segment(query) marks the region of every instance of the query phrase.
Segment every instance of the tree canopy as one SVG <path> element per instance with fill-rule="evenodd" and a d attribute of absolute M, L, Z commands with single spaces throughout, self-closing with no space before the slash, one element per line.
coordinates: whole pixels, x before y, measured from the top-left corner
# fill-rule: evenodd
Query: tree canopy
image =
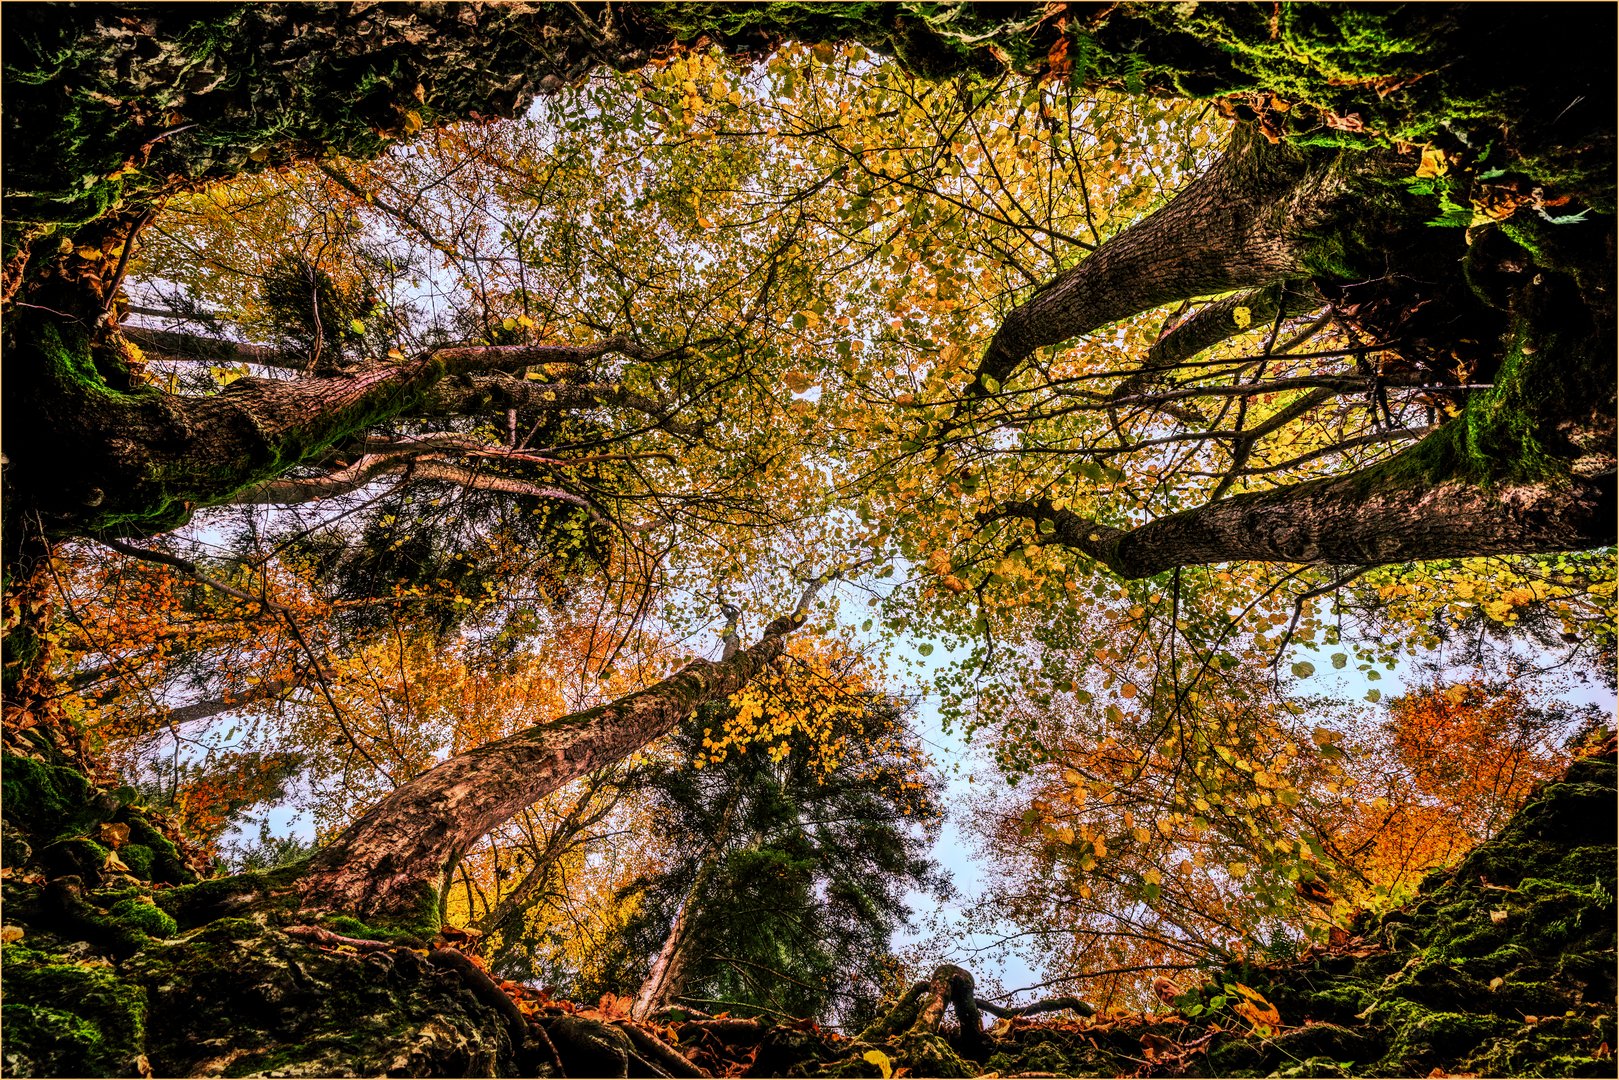
<path fill-rule="evenodd" d="M 41 888 L 139 888 L 235 870 L 173 906 L 189 930 L 237 910 L 273 911 L 308 942 L 357 950 L 431 938 L 528 1047 L 539 983 L 602 1003 L 548 1032 L 554 1063 L 606 1049 L 665 1072 L 699 1068 L 647 1031 L 676 1007 L 693 1024 L 805 1014 L 881 1045 L 930 1038 L 950 1002 L 963 1028 L 950 1054 L 990 1061 L 977 1010 L 1008 1013 L 964 971 L 892 952 L 893 931 L 945 889 L 924 853 L 945 810 L 995 875 L 965 922 L 1036 965 L 1060 1009 L 1227 1008 L 1196 989 L 1211 972 L 1338 947 L 1463 857 L 1605 736 L 1597 707 L 1615 686 L 1612 11 L 1514 6 L 1505 20 L 1468 5 L 1124 5 L 25 5 L 6 26 L 7 149 L 4 247 L 6 760 L 70 770 L 124 797 L 83 837 L 34 836 L 5 855 Z M 927 738 L 970 737 L 970 791 L 940 784 L 907 698 L 923 702 Z M 1252 1033 L 1277 1027 L 1272 1001 L 1223 990 Z M 276 805 L 306 814 L 312 840 L 290 839 Z"/>

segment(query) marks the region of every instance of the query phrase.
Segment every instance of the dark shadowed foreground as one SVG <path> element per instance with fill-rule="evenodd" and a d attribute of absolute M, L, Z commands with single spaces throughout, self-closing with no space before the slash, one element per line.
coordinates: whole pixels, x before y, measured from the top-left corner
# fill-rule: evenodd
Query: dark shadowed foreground
<path fill-rule="evenodd" d="M 1091 1015 L 1081 1001 L 1054 1002 L 1046 1015 L 982 1016 L 1006 1011 L 974 1000 L 970 973 L 944 966 L 864 1032 L 840 1034 L 803 1022 L 768 1022 L 671 1011 L 642 1023 L 629 1018 L 630 998 L 609 996 L 593 1006 L 553 1001 L 532 989 L 493 979 L 461 950 L 468 936 L 447 927 L 433 933 L 371 927 L 341 915 L 313 925 L 297 911 L 291 884 L 297 869 L 199 882 L 156 818 L 128 790 L 93 790 L 77 772 L 14 755 L 5 759 L 5 1070 L 8 1075 L 877 1076 L 903 1068 L 912 1076 L 1027 1075 L 1551 1075 L 1612 1076 L 1615 1029 L 1615 761 L 1611 740 L 1603 754 L 1577 761 L 1562 780 L 1544 787 L 1500 834 L 1424 884 L 1415 903 L 1378 919 L 1367 918 L 1291 963 L 1227 967 L 1202 986 L 1163 989 L 1164 1011 L 1151 1015 Z"/>

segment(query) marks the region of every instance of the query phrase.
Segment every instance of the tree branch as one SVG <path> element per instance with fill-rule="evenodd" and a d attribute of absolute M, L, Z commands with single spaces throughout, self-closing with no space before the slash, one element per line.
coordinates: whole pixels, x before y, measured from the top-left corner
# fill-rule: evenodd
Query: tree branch
<path fill-rule="evenodd" d="M 1450 444 L 1463 428 L 1453 422 L 1403 452 L 1353 473 L 1231 497 L 1130 528 L 1110 527 L 1041 499 L 1008 504 L 981 516 L 985 522 L 1004 517 L 1052 522 L 1053 541 L 1091 556 L 1124 578 L 1146 577 L 1182 566 L 1241 561 L 1258 561 L 1359 566 L 1424 559 L 1578 550 L 1614 543 L 1614 474 L 1535 481 L 1502 480 L 1488 489 L 1466 479 L 1430 479 L 1430 461 L 1456 452 Z"/>

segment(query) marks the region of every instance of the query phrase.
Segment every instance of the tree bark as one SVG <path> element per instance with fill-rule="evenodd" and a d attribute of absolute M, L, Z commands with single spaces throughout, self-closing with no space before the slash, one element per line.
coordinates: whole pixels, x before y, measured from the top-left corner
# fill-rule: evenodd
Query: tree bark
<path fill-rule="evenodd" d="M 676 997 L 683 988 L 687 969 L 693 904 L 706 888 L 726 852 L 740 795 L 739 789 L 733 793 L 707 846 L 702 859 L 677 909 L 673 923 L 634 999 L 630 1015 L 639 1020 L 646 1020 Z"/>
<path fill-rule="evenodd" d="M 147 388 L 120 393 L 88 375 L 89 341 L 73 330 L 43 321 L 17 351 L 20 388 L 8 388 L 7 449 L 13 513 L 36 512 L 47 534 L 147 535 L 182 525 L 197 506 L 227 503 L 245 488 L 264 483 L 377 422 L 405 412 L 444 377 L 560 364 L 574 366 L 632 346 L 617 336 L 590 347 L 538 345 L 440 349 L 407 363 L 374 365 L 340 375 L 289 380 L 237 379 L 218 394 L 198 397 L 172 396 Z"/>
<path fill-rule="evenodd" d="M 1126 530 L 1104 525 L 1042 500 L 1005 505 L 995 515 L 1053 522 L 1053 542 L 1081 551 L 1125 578 L 1143 578 L 1184 566 L 1244 561 L 1365 566 L 1416 560 L 1590 549 L 1615 543 L 1615 484 L 1612 472 L 1587 478 L 1576 475 L 1535 482 L 1504 482 L 1488 487 L 1460 479 L 1429 480 L 1420 468 L 1435 441 L 1454 437 L 1448 427 L 1384 462 L 1358 472 L 1256 493 L 1241 494 Z"/>
<path fill-rule="evenodd" d="M 119 327 L 120 332 L 149 355 L 154 354 L 180 360 L 232 364 L 242 363 L 285 369 L 301 370 L 308 365 L 308 356 L 301 356 L 284 349 L 161 329 L 124 325 Z"/>
<path fill-rule="evenodd" d="M 1073 268 L 1057 276 L 1005 316 L 979 363 L 978 374 L 1003 383 L 1035 349 L 1081 336 L 1129 316 L 1181 300 L 1267 286 L 1312 274 L 1308 238 L 1337 212 L 1353 168 L 1375 168 L 1382 159 L 1374 154 L 1357 155 L 1352 165 L 1342 154 L 1269 143 L 1247 126 L 1239 126 L 1221 157 L 1159 210 L 1108 240 Z"/>
<path fill-rule="evenodd" d="M 783 650 L 786 636 L 802 624 L 813 586 L 794 613 L 774 619 L 756 644 L 716 663 L 698 659 L 672 677 L 612 703 L 575 713 L 451 758 L 397 789 L 316 854 L 299 885 L 305 908 L 404 917 L 419 915 L 424 901 L 431 906 L 456 862 L 483 836 L 524 808 L 579 776 L 617 760 L 662 735 L 703 702 L 720 699 L 742 688 Z"/>

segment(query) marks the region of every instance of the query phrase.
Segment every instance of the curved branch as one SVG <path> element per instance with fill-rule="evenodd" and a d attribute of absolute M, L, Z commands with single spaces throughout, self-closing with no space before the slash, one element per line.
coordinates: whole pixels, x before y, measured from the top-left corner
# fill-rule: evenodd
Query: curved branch
<path fill-rule="evenodd" d="M 1213 346 L 1245 332 L 1249 327 L 1307 314 L 1321 305 L 1319 295 L 1304 283 L 1277 282 L 1263 288 L 1227 296 L 1204 305 L 1185 320 L 1165 331 L 1149 349 L 1140 371 L 1120 382 L 1113 392 L 1113 398 L 1124 398 L 1143 393 L 1157 384 L 1165 374 Z M 1236 314 L 1238 308 L 1247 309 L 1249 317 L 1239 323 Z"/>
<path fill-rule="evenodd" d="M 118 327 L 122 335 L 145 350 L 151 350 L 176 359 L 227 364 L 245 363 L 267 367 L 301 370 L 306 366 L 307 357 L 288 350 L 189 333 L 126 325 Z"/>
<path fill-rule="evenodd" d="M 475 415 L 511 409 L 546 411 L 585 410 L 607 406 L 621 407 L 645 414 L 657 427 L 676 435 L 701 436 L 703 426 L 678 418 L 679 405 L 632 391 L 617 383 L 594 383 L 538 382 L 505 375 L 474 375 L 446 380 L 438 384 L 409 412 L 411 416 L 426 417 Z"/>

